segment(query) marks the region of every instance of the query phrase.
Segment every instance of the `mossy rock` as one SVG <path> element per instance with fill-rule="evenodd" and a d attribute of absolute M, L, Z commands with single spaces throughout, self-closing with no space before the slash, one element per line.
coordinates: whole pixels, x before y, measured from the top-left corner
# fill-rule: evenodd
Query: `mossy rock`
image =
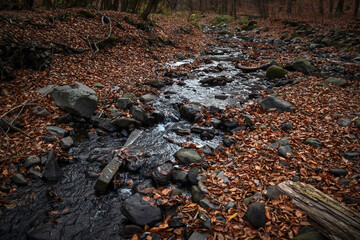
<path fill-rule="evenodd" d="M 266 72 L 266 77 L 273 78 L 281 78 L 285 76 L 286 74 L 287 76 L 288 71 L 278 66 L 274 65 L 273 65 L 269 67 Z"/>
<path fill-rule="evenodd" d="M 345 81 L 345 80 L 333 77 L 330 77 L 325 80 L 328 83 L 340 86 L 340 87 L 344 87 L 348 85 L 347 81 Z"/>
<path fill-rule="evenodd" d="M 254 20 L 250 20 L 246 25 L 242 26 L 242 30 L 249 31 L 253 30 L 254 29 L 257 27 L 257 22 Z"/>
<path fill-rule="evenodd" d="M 78 13 L 79 16 L 85 18 L 95 18 L 96 16 L 96 15 L 88 11 L 82 10 L 81 9 Z"/>

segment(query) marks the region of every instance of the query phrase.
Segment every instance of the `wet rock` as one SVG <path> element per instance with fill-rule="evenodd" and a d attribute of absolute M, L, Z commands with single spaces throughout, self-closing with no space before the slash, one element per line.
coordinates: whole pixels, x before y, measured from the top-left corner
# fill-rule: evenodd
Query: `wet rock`
<path fill-rule="evenodd" d="M 312 74 L 318 70 L 311 64 L 311 63 L 308 59 L 300 57 L 301 58 L 296 58 L 285 66 L 285 70 L 286 69 L 290 71 L 297 71 L 301 72 L 305 74 Z"/>
<path fill-rule="evenodd" d="M 230 183 L 229 179 L 228 179 L 223 171 L 220 171 L 217 175 L 218 178 L 222 179 L 224 183 Z"/>
<path fill-rule="evenodd" d="M 142 228 L 136 225 L 125 225 L 120 233 L 120 236 L 133 236 L 135 234 L 142 232 Z"/>
<path fill-rule="evenodd" d="M 355 119 L 355 125 L 359 130 L 360 128 L 360 119 L 359 117 L 356 121 Z"/>
<path fill-rule="evenodd" d="M 344 157 L 347 159 L 354 159 L 360 156 L 360 151 L 355 151 L 357 152 L 348 152 L 344 153 Z"/>
<path fill-rule="evenodd" d="M 216 77 L 210 77 L 203 79 L 199 81 L 202 85 L 209 86 L 223 86 L 232 81 L 233 80 L 229 79 L 225 76 L 218 76 Z"/>
<path fill-rule="evenodd" d="M 157 100 L 158 96 L 157 96 L 153 94 L 146 94 L 140 97 L 140 101 L 145 103 L 148 102 L 154 101 Z"/>
<path fill-rule="evenodd" d="M 182 195 L 182 191 L 180 189 L 176 188 L 175 188 L 171 191 L 171 195 L 169 196 L 175 196 L 180 195 L 178 196 Z"/>
<path fill-rule="evenodd" d="M 266 192 L 265 196 L 272 200 L 278 200 L 280 195 L 281 195 L 281 192 L 277 186 L 269 186 L 266 188 L 267 194 Z"/>
<path fill-rule="evenodd" d="M 316 148 L 321 147 L 322 145 L 321 141 L 319 139 L 315 138 L 310 138 L 306 139 L 305 143 L 306 143 Z"/>
<path fill-rule="evenodd" d="M 71 133 L 67 130 L 56 126 L 47 126 L 46 129 L 49 133 L 56 137 L 65 137 L 69 135 Z"/>
<path fill-rule="evenodd" d="M 136 193 L 130 197 L 125 200 L 123 207 L 121 210 L 124 215 L 134 224 L 144 227 L 146 225 L 151 226 L 158 222 L 162 220 L 162 212 L 160 208 L 151 205 L 146 201 L 142 199 L 142 195 L 138 193 Z"/>
<path fill-rule="evenodd" d="M 133 191 L 136 193 L 146 194 L 147 193 L 146 190 L 147 188 L 151 188 L 153 187 L 152 182 L 150 179 L 147 179 L 142 182 L 141 182 L 134 186 Z"/>
<path fill-rule="evenodd" d="M 337 122 L 340 126 L 345 127 L 350 125 L 351 123 L 351 121 L 350 120 L 345 118 L 342 118 L 337 121 Z"/>
<path fill-rule="evenodd" d="M 54 232 L 53 229 L 50 224 L 51 223 L 46 223 L 46 224 L 39 226 L 34 229 L 29 231 L 27 234 L 27 239 L 30 240 L 41 240 L 56 239 L 60 239 L 60 235 L 59 237 L 55 230 Z"/>
<path fill-rule="evenodd" d="M 342 87 L 344 87 L 348 85 L 347 81 L 346 81 L 342 79 L 331 77 L 327 78 L 325 81 L 328 83 L 336 85 Z"/>
<path fill-rule="evenodd" d="M 154 119 L 156 123 L 159 123 L 164 121 L 165 117 L 164 113 L 163 113 L 159 111 L 153 111 L 151 114 L 151 115 Z"/>
<path fill-rule="evenodd" d="M 65 150 L 68 149 L 74 145 L 74 141 L 73 141 L 72 137 L 68 136 L 68 137 L 63 138 L 60 140 L 60 144 L 61 148 Z"/>
<path fill-rule="evenodd" d="M 151 175 L 155 182 L 161 185 L 167 184 L 168 182 L 171 178 L 171 172 L 173 169 L 173 164 L 168 162 L 163 164 L 152 171 Z"/>
<path fill-rule="evenodd" d="M 328 171 L 333 174 L 333 175 L 337 177 L 346 176 L 348 173 L 348 171 L 344 169 L 339 168 L 335 168 Z"/>
<path fill-rule="evenodd" d="M 203 198 L 205 199 L 201 199 L 199 203 L 201 207 L 202 207 L 206 210 L 210 209 L 217 210 L 219 209 L 219 205 L 211 203 L 209 199 L 207 198 Z"/>
<path fill-rule="evenodd" d="M 228 129 L 233 129 L 237 127 L 238 126 L 238 122 L 237 119 L 233 118 L 229 119 L 228 119 L 224 121 L 223 122 L 223 126 L 227 127 L 225 128 Z"/>
<path fill-rule="evenodd" d="M 11 189 L 11 188 L 6 186 L 0 185 L 0 191 L 7 193 L 9 193 Z"/>
<path fill-rule="evenodd" d="M 278 149 L 278 153 L 281 157 L 288 158 L 290 157 L 291 158 L 293 154 L 292 151 L 291 147 L 288 145 L 284 145 L 286 146 L 280 146 Z"/>
<path fill-rule="evenodd" d="M 55 156 L 53 152 L 49 152 L 48 155 L 48 159 L 47 161 L 44 169 L 42 175 L 46 180 L 53 182 L 55 182 L 59 180 L 63 177 L 63 173 L 58 164 L 55 158 Z"/>
<path fill-rule="evenodd" d="M 39 178 L 39 179 L 42 178 L 42 173 L 36 169 L 35 169 L 34 165 L 33 167 L 30 167 L 27 172 L 28 175 L 36 179 Z"/>
<path fill-rule="evenodd" d="M 72 122 L 73 120 L 73 118 L 71 114 L 69 113 L 68 113 L 64 115 L 59 117 L 56 121 L 57 124 L 68 124 Z"/>
<path fill-rule="evenodd" d="M 348 185 L 350 184 L 352 180 L 348 179 L 342 177 L 342 178 L 339 179 L 339 181 L 341 184 Z"/>
<path fill-rule="evenodd" d="M 126 109 L 130 108 L 133 104 L 131 100 L 129 99 L 131 98 L 122 97 L 120 99 L 119 97 L 116 101 L 115 107 L 119 109 Z"/>
<path fill-rule="evenodd" d="M 236 141 L 234 138 L 230 137 L 226 137 L 227 138 L 223 139 L 223 142 L 224 146 L 229 147 L 235 143 Z"/>
<path fill-rule="evenodd" d="M 149 85 L 152 87 L 159 89 L 163 87 L 164 85 L 165 87 L 165 81 L 164 81 L 160 79 L 154 79 L 156 80 L 152 80 L 148 82 L 148 86 Z"/>
<path fill-rule="evenodd" d="M 199 187 L 194 185 L 194 186 L 191 187 L 192 201 L 195 203 L 199 203 L 201 199 L 202 200 L 205 196 L 204 193 L 201 191 Z"/>
<path fill-rule="evenodd" d="M 94 188 L 97 193 L 104 194 L 106 191 L 111 182 L 122 163 L 122 162 L 117 155 L 110 161 L 102 171 L 97 180 L 94 186 Z"/>
<path fill-rule="evenodd" d="M 11 177 L 12 182 L 13 182 L 18 185 L 20 186 L 24 186 L 28 185 L 28 183 L 24 176 L 20 173 L 18 173 L 16 174 Z"/>
<path fill-rule="evenodd" d="M 265 227 L 266 220 L 265 209 L 265 205 L 259 202 L 255 202 L 249 206 L 246 212 L 246 217 L 249 222 L 256 228 L 261 228 Z"/>
<path fill-rule="evenodd" d="M 203 228 L 204 227 L 209 229 L 211 226 L 211 220 L 210 218 L 205 212 L 201 211 L 199 213 L 199 220 L 200 218 L 203 224 Z"/>
<path fill-rule="evenodd" d="M 99 128 L 107 132 L 114 132 L 118 130 L 118 127 L 114 125 L 110 119 L 101 119 L 101 120 L 98 125 Z"/>
<path fill-rule="evenodd" d="M 285 123 L 281 124 L 281 129 L 284 131 L 288 131 L 293 129 L 293 122 L 287 122 L 289 123 Z"/>
<path fill-rule="evenodd" d="M 32 114 L 38 117 L 45 117 L 49 115 L 49 113 L 45 108 L 40 106 L 35 106 L 37 107 L 34 107 L 31 111 Z"/>
<path fill-rule="evenodd" d="M 201 105 L 197 103 L 191 103 L 189 104 L 185 104 L 181 106 L 180 111 L 181 116 L 185 119 L 191 122 L 194 121 L 195 118 L 197 113 L 201 111 Z"/>
<path fill-rule="evenodd" d="M 181 170 L 175 170 L 174 172 L 173 170 L 172 177 L 174 181 L 182 184 L 186 184 L 188 181 L 188 172 Z"/>
<path fill-rule="evenodd" d="M 52 97 L 56 105 L 63 109 L 65 111 L 78 116 L 90 119 L 94 113 L 97 107 L 98 100 L 95 91 L 83 84 L 76 82 L 75 84 L 58 87 L 54 88 L 51 93 L 51 97 Z"/>
<path fill-rule="evenodd" d="M 244 118 L 245 122 L 248 126 L 253 126 L 254 124 L 253 125 L 253 120 L 252 120 L 253 118 L 254 117 L 248 114 L 242 114 L 241 116 Z"/>
<path fill-rule="evenodd" d="M 188 240 L 206 240 L 210 234 L 206 232 L 196 232 L 192 233 L 192 234 Z"/>
<path fill-rule="evenodd" d="M 266 72 L 266 77 L 273 78 L 281 78 L 285 76 L 286 74 L 287 76 L 288 71 L 278 66 L 274 65 L 273 65 L 269 67 Z"/>
<path fill-rule="evenodd" d="M 137 98 L 135 94 L 131 93 L 124 93 L 122 97 L 125 98 L 129 98 L 131 101 L 136 102 L 137 100 Z"/>
<path fill-rule="evenodd" d="M 263 108 L 263 109 L 268 110 L 274 108 L 275 108 L 280 112 L 291 112 L 295 110 L 295 107 L 290 103 L 282 99 L 278 98 L 274 96 L 269 96 L 260 103 Z"/>
<path fill-rule="evenodd" d="M 230 203 L 229 201 L 227 205 L 225 205 L 225 209 L 226 211 L 232 208 L 235 208 L 236 206 L 235 202 L 230 201 Z"/>
<path fill-rule="evenodd" d="M 111 122 L 111 124 L 120 128 L 123 128 L 127 129 L 128 128 L 137 126 L 140 123 L 134 119 L 130 118 L 118 118 L 120 119 L 116 119 Z"/>
<path fill-rule="evenodd" d="M 201 163 L 203 159 L 202 160 L 202 156 L 194 149 L 189 148 L 183 149 L 182 149 L 175 153 L 174 158 L 182 164 Z"/>
<path fill-rule="evenodd" d="M 26 158 L 25 162 L 24 166 L 25 164 L 25 167 L 29 168 L 30 167 L 41 163 L 41 161 L 39 157 L 35 156 L 30 156 Z"/>
<path fill-rule="evenodd" d="M 194 167 L 190 169 L 188 173 L 188 178 L 189 180 L 192 184 L 197 185 L 198 183 L 198 175 L 202 172 L 200 168 L 198 167 Z"/>
<path fill-rule="evenodd" d="M 215 133 L 214 129 L 204 129 L 204 130 L 200 135 L 201 140 L 205 141 L 206 140 L 211 140 L 215 137 Z"/>

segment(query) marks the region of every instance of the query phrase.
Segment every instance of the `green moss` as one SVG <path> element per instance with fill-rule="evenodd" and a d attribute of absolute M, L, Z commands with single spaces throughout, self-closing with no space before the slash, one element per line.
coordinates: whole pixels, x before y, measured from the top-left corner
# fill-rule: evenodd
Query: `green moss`
<path fill-rule="evenodd" d="M 272 66 L 268 68 L 266 72 L 266 76 L 270 78 L 281 78 L 285 76 L 288 72 L 288 71 L 278 66 L 274 65 L 272 65 Z"/>
<path fill-rule="evenodd" d="M 257 26 L 257 22 L 254 20 L 250 20 L 248 23 L 242 26 L 242 30 L 249 31 L 250 31 L 256 28 Z"/>
<path fill-rule="evenodd" d="M 212 23 L 217 25 L 220 24 L 225 23 L 229 23 L 232 19 L 232 17 L 228 15 L 217 15 L 212 21 Z"/>

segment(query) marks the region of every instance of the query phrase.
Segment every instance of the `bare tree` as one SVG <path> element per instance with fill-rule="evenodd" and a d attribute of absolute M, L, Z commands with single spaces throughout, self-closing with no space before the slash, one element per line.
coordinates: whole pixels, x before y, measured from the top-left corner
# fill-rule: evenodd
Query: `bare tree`
<path fill-rule="evenodd" d="M 292 12 L 293 5 L 295 4 L 296 0 L 287 0 L 287 11 L 286 9 L 287 14 L 291 14 Z"/>
<path fill-rule="evenodd" d="M 354 18 L 357 18 L 360 4 L 360 0 L 356 0 L 355 2 L 354 11 L 354 15 L 353 13 Z"/>
<path fill-rule="evenodd" d="M 344 9 L 344 0 L 338 0 L 338 1 L 336 9 L 336 13 L 343 13 Z"/>
<path fill-rule="evenodd" d="M 323 4 L 323 0 L 319 0 L 319 11 L 320 15 L 324 15 L 324 9 Z"/>
<path fill-rule="evenodd" d="M 329 3 L 329 10 L 330 14 L 333 12 L 334 0 L 330 0 Z"/>
<path fill-rule="evenodd" d="M 144 20 L 147 20 L 149 15 L 153 10 L 157 8 L 157 6 L 160 1 L 161 0 L 150 0 L 147 6 L 144 11 L 143 11 L 141 15 Z"/>

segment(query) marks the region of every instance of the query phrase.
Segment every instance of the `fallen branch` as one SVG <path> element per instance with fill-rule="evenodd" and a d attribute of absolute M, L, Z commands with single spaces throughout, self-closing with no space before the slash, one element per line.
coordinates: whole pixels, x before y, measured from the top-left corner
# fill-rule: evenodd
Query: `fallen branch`
<path fill-rule="evenodd" d="M 276 61 L 272 60 L 268 62 L 258 66 L 252 67 L 243 66 L 239 64 L 236 65 L 236 68 L 240 69 L 244 72 L 246 73 L 253 72 L 254 72 L 261 69 L 264 70 L 265 70 L 269 67 L 273 65 L 276 65 L 277 64 Z"/>
<path fill-rule="evenodd" d="M 90 50 L 90 48 L 78 49 L 71 47 L 65 44 L 56 42 L 51 42 L 54 44 L 62 48 L 70 51 L 74 53 L 83 53 Z"/>
<path fill-rule="evenodd" d="M 19 128 L 13 125 L 5 119 L 4 118 L 0 118 L 0 122 L 1 121 L 11 129 L 12 129 L 19 132 L 28 137 L 31 138 L 27 133 L 23 131 Z"/>
<path fill-rule="evenodd" d="M 8 160 L 20 158 L 20 159 L 25 158 L 32 156 L 34 155 L 25 155 L 23 156 L 15 156 L 2 159 L 0 159 L 0 162 L 7 161 Z"/>
<path fill-rule="evenodd" d="M 315 226 L 319 231 L 332 240 L 349 240 L 360 239 L 360 216 L 350 209 L 344 206 L 340 203 L 312 186 L 304 183 L 298 182 L 286 181 L 279 184 L 278 186 L 281 191 L 292 198 L 295 205 L 302 209 L 315 223 Z"/>

